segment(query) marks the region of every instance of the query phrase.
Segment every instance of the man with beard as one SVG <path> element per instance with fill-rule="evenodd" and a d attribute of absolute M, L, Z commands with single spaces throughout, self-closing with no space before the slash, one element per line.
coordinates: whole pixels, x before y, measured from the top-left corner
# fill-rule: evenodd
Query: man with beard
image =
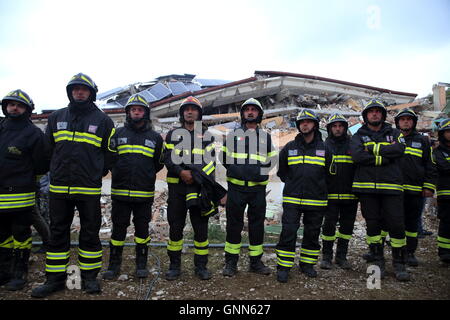
<path fill-rule="evenodd" d="M 367 241 L 374 260 L 373 263 L 379 267 L 382 279 L 385 273 L 385 262 L 381 236 L 383 219 L 386 223 L 390 237 L 393 259 L 393 263 L 396 279 L 400 281 L 410 281 L 410 276 L 406 269 L 406 262 L 407 256 L 403 204 L 403 181 L 400 160 L 405 150 L 404 139 L 399 131 L 386 122 L 387 111 L 383 103 L 375 99 L 368 102 L 362 112 L 364 124 L 351 139 L 351 150 L 352 158 L 356 166 L 356 170 L 353 185 L 353 191 L 359 198 L 361 205 L 361 210 L 367 226 Z"/>
<path fill-rule="evenodd" d="M 277 281 L 284 283 L 288 281 L 289 271 L 294 265 L 296 243 L 298 230 L 302 213 L 304 226 L 303 237 L 300 253 L 300 271 L 309 277 L 317 277 L 317 273 L 314 267 L 318 260 L 320 249 L 319 239 L 321 225 L 327 206 L 327 187 L 326 178 L 332 155 L 322 140 L 321 134 L 319 130 L 319 119 L 312 110 L 302 109 L 297 116 L 296 123 L 299 133 L 294 140 L 290 142 L 281 150 L 279 158 L 279 165 L 277 174 L 285 185 L 283 191 L 283 204 L 282 229 L 276 249 L 278 266 Z"/>
<path fill-rule="evenodd" d="M 438 235 L 438 255 L 441 261 L 447 264 L 450 264 L 450 117 L 441 122 L 438 131 L 439 145 L 435 150 L 436 161 L 438 173 L 437 191 L 438 211 L 439 224 Z"/>
<path fill-rule="evenodd" d="M 413 110 L 407 108 L 400 111 L 395 117 L 395 122 L 397 129 L 399 129 L 405 138 L 406 146 L 404 154 L 400 161 L 400 165 L 403 174 L 404 200 L 404 205 L 405 229 L 407 244 L 407 264 L 413 267 L 417 267 L 419 263 L 415 255 L 418 244 L 418 227 L 424 200 L 425 197 L 433 197 L 436 182 L 437 174 L 435 165 L 433 164 L 431 146 L 428 138 L 418 133 L 416 129 L 418 118 L 416 114 Z"/>
<path fill-rule="evenodd" d="M 30 97 L 23 91 L 19 89 L 10 92 L 1 101 L 2 110 L 6 118 L 0 122 L 0 285 L 6 284 L 6 289 L 11 291 L 22 290 L 27 282 L 28 262 L 32 245 L 31 230 L 33 210 L 36 198 L 36 187 L 35 183 L 36 175 L 44 174 L 48 169 L 48 151 L 44 133 L 31 122 L 30 117 L 35 105 Z"/>
<path fill-rule="evenodd" d="M 323 269 L 332 269 L 333 248 L 334 242 L 337 237 L 337 243 L 335 261 L 337 265 L 344 269 L 351 269 L 350 263 L 347 260 L 348 245 L 353 233 L 353 229 L 357 211 L 357 206 L 358 202 L 356 197 L 352 192 L 352 186 L 354 174 L 354 166 L 350 151 L 350 138 L 347 134 L 348 126 L 348 122 L 341 114 L 337 113 L 330 116 L 327 126 L 328 136 L 325 143 L 332 153 L 332 161 L 328 178 L 328 205 L 322 229 L 322 261 L 320 267 Z M 339 221 L 339 231 L 336 231 L 336 226 Z"/>
<path fill-rule="evenodd" d="M 227 223 L 226 228 L 225 264 L 222 275 L 230 277 L 236 275 L 241 245 L 241 235 L 244 225 L 244 214 L 247 206 L 249 241 L 250 272 L 266 275 L 270 274 L 270 270 L 261 260 L 263 253 L 264 225 L 266 210 L 266 187 L 269 178 L 268 173 L 273 165 L 274 166 L 277 153 L 273 148 L 270 134 L 259 127 L 263 116 L 263 108 L 258 100 L 251 98 L 243 103 L 240 111 L 241 119 L 241 126 L 228 135 L 222 149 L 221 156 L 222 162 L 227 171 L 228 193 L 226 208 Z"/>
<path fill-rule="evenodd" d="M 91 78 L 83 73 L 79 73 L 71 78 L 66 87 L 66 91 L 70 102 L 68 107 L 55 111 L 49 116 L 46 134 L 53 149 L 50 167 L 50 189 L 49 204 L 51 237 L 46 255 L 46 282 L 32 291 L 31 297 L 43 298 L 57 291 L 65 289 L 67 270 L 70 258 L 70 229 L 74 215 L 74 208 L 78 208 L 81 228 L 79 237 L 78 260 L 78 265 L 81 270 L 81 289 L 90 294 L 102 292 L 97 277 L 102 265 L 102 248 L 99 236 L 99 232 L 101 224 L 101 212 L 100 201 L 102 181 L 102 176 L 106 175 L 111 167 L 112 157 L 115 151 L 110 147 L 110 141 L 115 131 L 113 121 L 95 105 L 97 87 Z"/>
<path fill-rule="evenodd" d="M 134 240 L 136 244 L 135 250 L 136 276 L 145 279 L 148 275 L 147 265 L 149 236 L 149 225 L 154 195 L 156 175 L 164 166 L 160 161 L 163 142 L 162 137 L 151 128 L 150 115 L 150 109 L 148 103 L 142 95 L 136 94 L 130 97 L 125 107 L 126 121 L 124 127 L 118 128 L 112 140 L 112 144 L 117 148 L 117 160 L 112 170 L 112 184 L 111 188 L 112 208 L 111 216 L 113 225 L 110 243 L 110 254 L 108 270 L 103 274 L 103 279 L 113 280 L 119 274 L 122 261 L 122 255 L 124 243 L 132 213 L 135 230 Z"/>

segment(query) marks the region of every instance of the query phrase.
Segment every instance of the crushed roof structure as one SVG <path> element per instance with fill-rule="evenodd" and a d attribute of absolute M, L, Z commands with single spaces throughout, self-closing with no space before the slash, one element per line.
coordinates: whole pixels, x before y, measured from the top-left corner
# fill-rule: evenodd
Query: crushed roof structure
<path fill-rule="evenodd" d="M 123 123 L 125 119 L 125 112 L 124 107 L 131 94 L 142 93 L 150 103 L 151 111 L 151 116 L 155 124 L 160 125 L 161 131 L 178 121 L 178 111 L 182 101 L 191 94 L 201 101 L 204 115 L 203 120 L 209 126 L 234 122 L 239 118 L 240 105 L 248 98 L 255 98 L 260 101 L 265 111 L 264 118 L 283 117 L 290 120 L 301 108 L 313 108 L 324 121 L 332 113 L 339 112 L 350 119 L 353 125 L 360 123 L 360 113 L 365 103 L 369 100 L 375 98 L 382 100 L 388 108 L 391 117 L 401 108 L 408 106 L 418 111 L 425 110 L 428 114 L 423 123 L 423 127 L 431 127 L 431 121 L 440 113 L 428 108 L 429 102 L 422 99 L 417 99 L 417 93 L 404 92 L 357 83 L 310 75 L 296 73 L 275 71 L 255 71 L 253 76 L 235 81 L 212 79 L 199 79 L 193 74 L 173 74 L 161 76 L 151 81 L 135 83 L 122 87 L 118 87 L 98 94 L 97 105 L 118 124 Z M 45 122 L 48 114 L 32 115 L 33 120 L 36 124 Z"/>

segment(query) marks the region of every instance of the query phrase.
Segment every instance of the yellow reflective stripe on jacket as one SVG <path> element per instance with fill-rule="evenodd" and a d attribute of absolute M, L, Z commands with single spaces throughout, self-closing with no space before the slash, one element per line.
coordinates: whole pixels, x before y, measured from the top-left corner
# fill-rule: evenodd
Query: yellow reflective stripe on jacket
<path fill-rule="evenodd" d="M 55 142 L 64 141 L 70 141 L 81 142 L 91 144 L 97 147 L 101 147 L 102 139 L 101 137 L 96 136 L 96 135 L 84 132 L 76 132 L 64 130 L 54 132 L 53 135 Z"/>
<path fill-rule="evenodd" d="M 174 148 L 174 144 L 164 143 L 164 148 L 169 150 L 173 150 Z"/>
<path fill-rule="evenodd" d="M 328 194 L 328 199 L 331 200 L 354 200 L 359 199 L 353 194 Z"/>
<path fill-rule="evenodd" d="M 413 155 L 418 157 L 422 157 L 423 153 L 424 152 L 420 149 L 410 147 L 406 147 L 404 153 L 405 154 Z"/>
<path fill-rule="evenodd" d="M 148 157 L 153 157 L 154 155 L 155 149 L 140 145 L 121 145 L 117 147 L 118 153 L 119 155 L 127 153 L 134 153 L 141 154 Z"/>
<path fill-rule="evenodd" d="M 421 186 L 417 186 L 405 184 L 403 186 L 404 190 L 415 191 L 420 192 L 422 191 L 422 187 Z"/>
<path fill-rule="evenodd" d="M 382 158 L 383 160 L 382 156 L 375 156 L 375 165 L 377 166 L 381 166 L 382 164 Z"/>
<path fill-rule="evenodd" d="M 333 155 L 333 161 L 336 163 L 353 163 L 352 157 L 347 155 Z"/>
<path fill-rule="evenodd" d="M 288 157 L 288 165 L 303 164 L 301 163 L 307 164 L 311 164 L 316 165 L 325 166 L 325 158 L 321 157 L 305 156 L 295 156 L 291 157 Z"/>
<path fill-rule="evenodd" d="M 8 209 L 23 208 L 33 206 L 35 205 L 35 192 L 32 192 L 28 193 L 6 194 L 0 194 L 0 210 L 3 209 Z"/>
<path fill-rule="evenodd" d="M 154 191 L 141 191 L 135 190 L 119 189 L 111 188 L 111 194 L 114 195 L 122 196 L 137 197 L 145 197 L 147 198 L 154 197 Z"/>
<path fill-rule="evenodd" d="M 247 186 L 253 187 L 254 186 L 263 186 L 268 184 L 268 180 L 267 180 L 260 182 L 248 181 L 240 180 L 235 178 L 229 177 L 227 177 L 227 181 L 240 186 L 245 186 L 247 183 Z"/>
<path fill-rule="evenodd" d="M 438 190 L 437 192 L 437 196 L 450 196 L 450 190 Z"/>
<path fill-rule="evenodd" d="M 175 177 L 167 177 L 166 180 L 167 183 L 172 183 L 174 184 L 179 183 L 180 179 Z"/>
<path fill-rule="evenodd" d="M 381 235 L 377 235 L 375 236 L 367 236 L 366 239 L 367 243 L 370 244 L 381 244 L 382 242 L 382 237 Z"/>
<path fill-rule="evenodd" d="M 431 183 L 424 182 L 423 187 L 424 188 L 425 188 L 436 191 L 436 185 L 435 185 Z"/>
<path fill-rule="evenodd" d="M 35 205 L 35 192 L 31 192 L 29 193 L 6 194 L 0 194 L 0 210 L 5 209 L 12 209 L 30 207 Z"/>
<path fill-rule="evenodd" d="M 186 201 L 188 201 L 193 199 L 197 199 L 199 195 L 198 193 L 188 193 L 190 194 L 186 194 Z"/>
<path fill-rule="evenodd" d="M 328 201 L 326 200 L 319 200 L 307 199 L 303 199 L 292 197 L 283 196 L 283 203 L 288 203 L 300 205 L 317 206 L 327 206 Z"/>
<path fill-rule="evenodd" d="M 212 161 L 204 167 L 203 168 L 202 170 L 208 175 L 210 175 L 215 169 L 214 162 Z"/>
<path fill-rule="evenodd" d="M 403 185 L 384 183 L 362 182 L 353 182 L 352 186 L 353 188 L 372 189 L 379 189 L 394 190 L 403 191 Z"/>
<path fill-rule="evenodd" d="M 67 194 L 77 194 L 96 195 L 100 195 L 101 193 L 101 188 L 95 188 L 77 187 L 59 186 L 51 185 L 50 183 L 50 192 L 56 193 Z"/>

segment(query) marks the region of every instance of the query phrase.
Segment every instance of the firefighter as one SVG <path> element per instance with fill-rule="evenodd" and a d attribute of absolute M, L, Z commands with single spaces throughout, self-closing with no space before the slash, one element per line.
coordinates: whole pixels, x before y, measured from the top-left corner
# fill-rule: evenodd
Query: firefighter
<path fill-rule="evenodd" d="M 170 261 L 169 268 L 165 275 L 166 280 L 177 280 L 181 274 L 181 256 L 183 244 L 183 231 L 188 210 L 190 215 L 190 219 L 194 232 L 194 257 L 195 275 L 202 280 L 207 280 L 211 278 L 211 274 L 207 268 L 208 256 L 208 223 L 210 215 L 202 212 L 199 206 L 188 207 L 188 203 L 200 197 L 199 192 L 192 192 L 195 187 L 194 175 L 192 167 L 197 168 L 214 179 L 215 173 L 215 161 L 214 138 L 201 123 L 202 117 L 202 105 L 197 98 L 190 96 L 180 104 L 179 114 L 181 126 L 168 132 L 165 140 L 164 155 L 164 162 L 167 168 L 168 198 L 167 217 L 169 224 L 169 238 L 167 250 Z"/>
<path fill-rule="evenodd" d="M 66 278 L 66 273 L 70 257 L 70 228 L 74 215 L 74 208 L 78 209 L 81 226 L 79 237 L 78 262 L 81 278 L 81 287 L 87 293 L 92 294 L 101 292 L 100 284 L 97 277 L 102 265 L 102 248 L 99 236 L 99 232 L 101 224 L 101 211 L 100 202 L 102 179 L 111 167 L 112 156 L 115 152 L 111 147 L 110 142 L 115 130 L 113 121 L 95 105 L 97 86 L 89 76 L 79 73 L 72 77 L 65 88 L 70 102 L 68 106 L 54 112 L 49 116 L 46 134 L 53 149 L 50 167 L 50 189 L 49 202 L 51 238 L 46 255 L 46 282 L 32 291 L 32 297 L 42 298 L 65 288 Z"/>
<path fill-rule="evenodd" d="M 393 259 L 393 263 L 396 279 L 400 281 L 410 281 L 410 276 L 406 268 L 407 256 L 403 204 L 403 181 L 400 161 L 405 149 L 405 141 L 399 131 L 386 122 L 387 111 L 383 102 L 373 99 L 366 104 L 362 112 L 364 124 L 353 136 L 351 142 L 351 148 L 352 158 L 356 166 L 354 181 L 352 187 L 353 191 L 358 197 L 361 204 L 361 211 L 367 226 L 367 243 L 374 259 L 373 263 L 379 267 L 382 279 L 385 273 L 385 262 L 381 236 L 383 220 L 385 221 L 390 237 Z"/>
<path fill-rule="evenodd" d="M 244 225 L 244 214 L 247 205 L 249 241 L 250 272 L 266 275 L 270 274 L 270 270 L 261 260 L 263 253 L 264 225 L 266 210 L 266 187 L 269 180 L 268 173 L 275 163 L 277 152 L 273 148 L 270 134 L 258 127 L 263 117 L 263 108 L 258 100 L 251 98 L 243 103 L 240 112 L 241 126 L 228 135 L 222 149 L 220 159 L 227 171 L 228 193 L 226 207 L 226 222 L 225 266 L 222 275 L 230 277 L 236 275 L 241 243 L 241 235 Z"/>
<path fill-rule="evenodd" d="M 296 124 L 299 134 L 280 151 L 278 170 L 277 174 L 285 185 L 283 191 L 283 204 L 282 229 L 276 249 L 277 259 L 277 281 L 287 283 L 290 269 L 294 266 L 297 232 L 300 225 L 300 220 L 302 213 L 304 228 L 300 254 L 300 271 L 309 277 L 317 277 L 317 272 L 314 267 L 318 260 L 320 249 L 319 241 L 321 225 L 327 207 L 328 199 L 326 178 L 331 162 L 331 153 L 322 140 L 322 136 L 319 130 L 319 119 L 313 111 L 308 109 L 301 109 L 296 118 Z"/>
<path fill-rule="evenodd" d="M 341 114 L 337 113 L 330 116 L 328 120 L 327 127 L 328 136 L 325 142 L 325 144 L 332 153 L 332 161 L 328 178 L 328 205 L 322 228 L 322 261 L 320 267 L 323 269 L 331 269 L 332 265 L 333 251 L 334 240 L 337 240 L 335 263 L 343 269 L 351 269 L 351 265 L 347 260 L 348 245 L 353 233 L 353 229 L 357 211 L 358 201 L 356 197 L 352 192 L 352 187 L 354 172 L 354 166 L 350 151 L 350 138 L 347 134 L 348 126 L 347 120 Z M 339 221 L 339 231 L 336 231 L 336 226 Z"/>
<path fill-rule="evenodd" d="M 435 154 L 438 173 L 437 192 L 438 214 L 439 221 L 438 238 L 437 237 L 438 245 L 438 255 L 441 261 L 447 264 L 450 264 L 450 117 L 441 122 L 438 130 L 439 146 L 434 150 Z"/>
<path fill-rule="evenodd" d="M 431 145 L 428 138 L 418 133 L 416 128 L 418 117 L 413 110 L 407 108 L 400 111 L 395 117 L 395 122 L 396 128 L 400 130 L 406 142 L 406 146 L 403 157 L 399 160 L 403 175 L 403 181 L 404 195 L 403 204 L 405 223 L 405 231 L 407 243 L 407 264 L 412 267 L 417 267 L 419 263 L 415 255 L 418 244 L 418 227 L 423 205 L 424 198 L 433 196 L 436 186 L 437 172 L 432 157 Z"/>
<path fill-rule="evenodd" d="M 103 275 L 103 279 L 113 280 L 120 272 L 124 242 L 130 222 L 131 213 L 133 213 L 133 221 L 135 229 L 135 248 L 136 276 L 141 279 L 148 276 L 147 264 L 149 236 L 149 223 L 151 219 L 151 212 L 154 196 L 156 174 L 164 167 L 161 158 L 163 141 L 161 136 L 152 129 L 150 119 L 150 109 L 147 101 L 142 95 L 136 94 L 130 97 L 125 107 L 126 117 L 126 124 L 117 130 L 111 143 L 117 148 L 117 161 L 113 167 L 111 195 L 112 199 L 112 233 L 110 243 L 110 254 L 108 270 Z"/>
<path fill-rule="evenodd" d="M 6 289 L 11 291 L 22 290 L 27 282 L 28 262 L 32 245 L 31 231 L 33 208 L 35 204 L 36 183 L 35 179 L 36 175 L 41 175 L 48 171 L 49 160 L 48 155 L 48 146 L 43 132 L 30 122 L 30 118 L 34 105 L 32 99 L 23 91 L 19 89 L 10 92 L 2 99 L 1 104 L 3 113 L 6 117 L 0 124 L 0 285 L 6 284 Z"/>

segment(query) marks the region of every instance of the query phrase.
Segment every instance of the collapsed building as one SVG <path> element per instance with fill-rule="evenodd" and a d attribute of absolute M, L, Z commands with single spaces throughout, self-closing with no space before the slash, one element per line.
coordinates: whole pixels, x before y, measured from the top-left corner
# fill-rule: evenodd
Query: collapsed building
<path fill-rule="evenodd" d="M 168 75 L 159 77 L 152 81 L 135 83 L 109 90 L 98 94 L 97 103 L 101 109 L 111 117 L 117 126 L 123 125 L 125 118 L 124 106 L 131 94 L 140 93 L 150 102 L 152 120 L 156 130 L 165 134 L 178 120 L 177 113 L 182 100 L 190 95 L 196 96 L 202 103 L 204 110 L 203 122 L 214 130 L 225 131 L 232 129 L 239 117 L 240 105 L 247 99 L 251 97 L 258 99 L 262 104 L 265 112 L 263 125 L 270 130 L 279 127 L 283 122 L 289 124 L 289 119 L 293 118 L 300 108 L 312 108 L 325 121 L 329 114 L 339 112 L 348 118 L 351 126 L 360 123 L 360 112 L 367 101 L 374 98 L 382 100 L 390 111 L 388 121 L 392 121 L 392 116 L 400 109 L 406 107 L 412 108 L 421 115 L 418 125 L 419 130 L 431 130 L 434 121 L 442 116 L 441 112 L 445 105 L 442 99 L 442 90 L 447 84 L 438 83 L 433 88 L 439 98 L 438 102 L 427 99 L 417 99 L 417 94 L 376 87 L 368 85 L 304 74 L 273 71 L 256 71 L 252 77 L 235 81 L 211 79 L 197 79 L 194 74 Z M 46 125 L 49 110 L 40 114 L 33 114 L 32 119 L 35 124 L 42 128 Z M 444 106 L 436 108 L 439 103 Z"/>
<path fill-rule="evenodd" d="M 327 118 L 331 114 L 339 112 L 349 120 L 349 129 L 352 134 L 362 125 L 361 111 L 366 102 L 375 98 L 384 102 L 388 110 L 388 122 L 393 123 L 393 118 L 398 111 L 407 107 L 411 108 L 420 115 L 417 130 L 431 133 L 441 119 L 450 114 L 450 101 L 447 105 L 445 97 L 445 90 L 450 84 L 440 83 L 433 87 L 434 97 L 418 98 L 416 94 L 345 81 L 303 74 L 273 71 L 256 71 L 252 77 L 235 81 L 211 79 L 197 79 L 194 74 L 170 75 L 162 76 L 148 82 L 131 84 L 97 94 L 97 105 L 112 118 L 117 128 L 125 122 L 125 105 L 131 95 L 139 92 L 150 102 L 152 123 L 156 131 L 164 136 L 170 129 L 179 124 L 178 111 L 183 100 L 191 94 L 199 99 L 203 106 L 203 116 L 202 120 L 213 134 L 225 136 L 228 131 L 240 126 L 239 111 L 242 104 L 247 98 L 255 98 L 260 101 L 264 109 L 263 127 L 270 132 L 275 145 L 280 148 L 293 139 L 297 133 L 295 126 L 295 117 L 301 108 L 312 108 L 321 119 L 320 127 L 325 128 Z M 155 205 L 158 209 L 153 217 L 151 227 L 154 238 L 163 239 L 167 236 L 166 197 L 165 172 L 160 172 L 158 176 L 155 199 Z M 266 218 L 269 219 L 269 226 L 279 231 L 280 205 L 278 199 L 282 189 L 276 175 L 272 175 L 268 195 Z M 47 125 L 48 111 L 41 114 L 32 114 L 32 121 L 42 129 Z M 106 235 L 110 232 L 111 223 L 109 219 L 110 204 L 106 204 L 103 225 Z M 217 165 L 216 175 L 217 181 L 226 183 L 224 168 Z M 225 214 L 219 214 L 218 219 L 223 230 L 225 223 Z M 104 181 L 103 193 L 108 194 L 110 181 Z M 104 203 L 109 203 L 111 198 L 107 197 Z M 326 137 L 326 130 L 321 131 Z M 222 146 L 216 145 L 217 150 Z"/>

